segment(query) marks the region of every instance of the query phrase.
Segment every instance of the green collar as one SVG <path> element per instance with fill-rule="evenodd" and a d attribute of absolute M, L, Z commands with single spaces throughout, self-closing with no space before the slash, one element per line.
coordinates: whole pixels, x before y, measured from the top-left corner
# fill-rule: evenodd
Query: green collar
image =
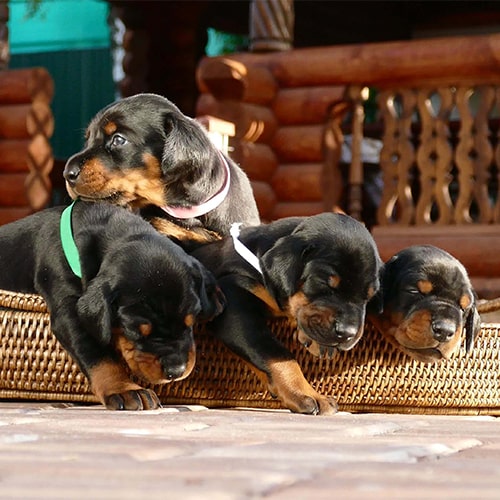
<path fill-rule="evenodd" d="M 64 254 L 69 265 L 75 275 L 80 278 L 82 277 L 80 260 L 78 250 L 73 237 L 72 226 L 72 210 L 76 200 L 62 211 L 60 222 L 60 236 Z"/>

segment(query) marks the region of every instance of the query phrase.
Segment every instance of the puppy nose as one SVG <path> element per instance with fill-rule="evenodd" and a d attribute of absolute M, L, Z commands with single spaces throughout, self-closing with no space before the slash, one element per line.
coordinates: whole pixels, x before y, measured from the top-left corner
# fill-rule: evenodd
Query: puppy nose
<path fill-rule="evenodd" d="M 186 372 L 187 366 L 184 362 L 176 365 L 174 364 L 162 362 L 164 373 L 166 378 L 171 381 L 179 378 Z"/>
<path fill-rule="evenodd" d="M 76 181 L 80 173 L 80 166 L 75 163 L 72 164 L 68 162 L 65 167 L 63 174 L 64 177 L 67 182 L 71 185 L 73 185 Z"/>
<path fill-rule="evenodd" d="M 337 340 L 342 343 L 350 341 L 358 334 L 358 330 L 355 326 L 351 325 L 347 325 L 336 323 L 335 335 Z"/>
<path fill-rule="evenodd" d="M 446 342 L 450 340 L 454 336 L 456 332 L 456 326 L 454 322 L 447 320 L 436 320 L 432 322 L 433 337 L 439 342 Z"/>

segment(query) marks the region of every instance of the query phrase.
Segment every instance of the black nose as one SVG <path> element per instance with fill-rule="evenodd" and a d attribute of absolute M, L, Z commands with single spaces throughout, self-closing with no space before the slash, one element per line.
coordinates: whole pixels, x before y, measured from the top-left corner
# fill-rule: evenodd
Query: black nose
<path fill-rule="evenodd" d="M 444 319 L 442 320 L 436 320 L 432 322 L 433 337 L 439 342 L 446 342 L 450 340 L 455 334 L 457 329 L 456 324 L 452 321 Z"/>
<path fill-rule="evenodd" d="M 169 380 L 174 380 L 181 377 L 186 371 L 187 367 L 185 363 L 175 364 L 169 363 L 162 361 L 163 370 L 166 378 Z"/>
<path fill-rule="evenodd" d="M 67 182 L 71 185 L 73 185 L 76 181 L 81 171 L 79 165 L 75 163 L 72 163 L 68 162 L 65 167 L 63 174 L 64 177 Z"/>
<path fill-rule="evenodd" d="M 351 325 L 345 325 L 341 323 L 337 323 L 335 330 L 335 336 L 337 341 L 341 343 L 349 342 L 356 337 L 358 330 L 355 326 Z"/>

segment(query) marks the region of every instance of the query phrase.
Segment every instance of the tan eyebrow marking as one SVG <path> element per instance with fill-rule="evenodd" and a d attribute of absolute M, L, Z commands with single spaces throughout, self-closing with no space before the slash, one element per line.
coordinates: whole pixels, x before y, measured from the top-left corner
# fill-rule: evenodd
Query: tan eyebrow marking
<path fill-rule="evenodd" d="M 118 128 L 115 122 L 111 122 L 110 120 L 103 128 L 104 132 L 108 135 L 112 135 L 117 129 Z"/>
<path fill-rule="evenodd" d="M 466 309 L 469 307 L 472 301 L 470 296 L 467 294 L 465 294 L 461 296 L 459 303 L 461 308 L 465 310 Z"/>
<path fill-rule="evenodd" d="M 416 283 L 418 288 L 421 293 L 426 294 L 430 293 L 433 289 L 433 285 L 430 281 L 426 280 L 420 280 Z"/>

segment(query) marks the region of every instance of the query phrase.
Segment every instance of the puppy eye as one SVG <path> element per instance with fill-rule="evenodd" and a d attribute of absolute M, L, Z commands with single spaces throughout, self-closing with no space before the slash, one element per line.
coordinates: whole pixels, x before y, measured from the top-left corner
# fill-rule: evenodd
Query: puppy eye
<path fill-rule="evenodd" d="M 111 142 L 111 146 L 116 147 L 122 146 L 127 143 L 127 139 L 122 136 L 118 134 L 115 134 L 112 138 Z"/>
<path fill-rule="evenodd" d="M 419 295 L 422 293 L 416 288 L 406 288 L 404 291 L 409 294 L 414 295 Z"/>

